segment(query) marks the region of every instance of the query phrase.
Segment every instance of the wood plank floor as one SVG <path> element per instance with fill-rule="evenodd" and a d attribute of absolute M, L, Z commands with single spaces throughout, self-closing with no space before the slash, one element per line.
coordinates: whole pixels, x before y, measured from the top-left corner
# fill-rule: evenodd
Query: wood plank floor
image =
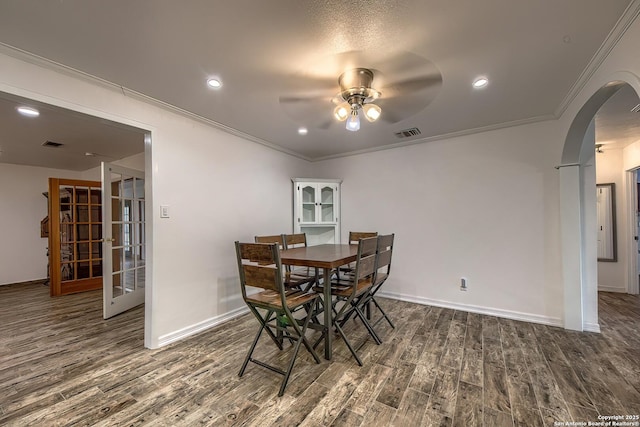
<path fill-rule="evenodd" d="M 568 332 L 562 329 L 385 299 L 380 300 L 398 327 L 377 326 L 384 343 L 378 347 L 369 339 L 360 350 L 365 366 L 358 367 L 341 340 L 335 340 L 335 360 L 317 365 L 303 349 L 283 398 L 276 397 L 281 377 L 252 363 L 242 379 L 236 375 L 258 324 L 249 314 L 229 325 L 222 326 L 158 350 L 143 349 L 143 308 L 138 308 L 107 321 L 101 319 L 101 295 L 99 291 L 50 299 L 47 286 L 36 284 L 0 286 L 0 425 L 19 426 L 87 425 L 109 426 L 136 425 L 171 426 L 230 425 L 263 426 L 553 426 L 556 421 L 598 421 L 598 415 L 640 415 L 640 299 L 636 296 L 608 293 L 599 294 L 601 334 Z M 291 347 L 279 352 L 267 338 L 262 339 L 257 350 L 272 360 L 281 359 L 283 365 Z M 364 338 L 362 325 L 350 320 L 344 331 L 350 336 Z"/>

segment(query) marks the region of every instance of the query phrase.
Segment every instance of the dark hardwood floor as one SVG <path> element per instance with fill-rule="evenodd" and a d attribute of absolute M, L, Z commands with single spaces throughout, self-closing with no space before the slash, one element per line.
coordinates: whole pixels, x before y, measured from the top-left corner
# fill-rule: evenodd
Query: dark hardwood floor
<path fill-rule="evenodd" d="M 138 308 L 106 321 L 101 318 L 101 293 L 96 291 L 50 299 L 47 287 L 40 284 L 0 285 L 0 425 L 21 426 L 88 425 L 111 426 L 196 426 L 200 425 L 295 426 L 555 426 L 557 421 L 598 421 L 598 415 L 640 415 L 640 298 L 632 295 L 601 293 L 599 297 L 601 334 L 570 332 L 556 328 L 385 299 L 380 300 L 398 327 L 378 326 L 383 343 L 379 347 L 370 340 L 359 350 L 365 365 L 359 368 L 340 339 L 335 341 L 334 361 L 318 364 L 302 349 L 284 397 L 277 397 L 281 377 L 256 365 L 250 365 L 242 379 L 236 374 L 259 323 L 250 315 L 158 350 L 143 349 L 143 308 Z M 288 356 L 290 347 L 281 352 L 264 336 L 257 350 L 274 360 Z M 350 320 L 344 332 L 364 339 L 364 327 Z"/>

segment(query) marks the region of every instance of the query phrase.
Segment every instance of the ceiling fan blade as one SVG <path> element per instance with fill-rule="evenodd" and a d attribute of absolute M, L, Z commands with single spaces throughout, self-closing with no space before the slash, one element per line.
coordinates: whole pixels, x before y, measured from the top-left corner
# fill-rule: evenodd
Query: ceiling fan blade
<path fill-rule="evenodd" d="M 381 119 L 390 123 L 396 123 L 406 119 L 416 114 L 421 111 L 431 103 L 436 97 L 439 91 L 440 85 L 425 88 L 421 90 L 413 92 L 409 92 L 401 96 L 387 97 L 383 94 L 381 98 L 376 100 L 376 104 L 382 109 Z"/>
<path fill-rule="evenodd" d="M 337 76 L 330 78 L 316 75 L 311 71 L 304 71 L 292 75 L 287 78 L 286 89 L 281 97 L 279 97 L 279 102 L 282 110 L 298 124 L 310 127 L 318 127 L 331 118 L 333 112 L 332 99 L 336 94 L 338 90 Z"/>
<path fill-rule="evenodd" d="M 336 120 L 332 118 L 330 118 L 322 122 L 315 126 L 320 129 L 327 130 L 335 123 L 336 123 Z"/>
<path fill-rule="evenodd" d="M 393 108 L 386 108 L 386 105 L 380 117 L 380 120 L 393 124 L 403 120 L 403 116 L 399 116 L 394 112 Z"/>
<path fill-rule="evenodd" d="M 327 93 L 336 94 L 339 90 L 337 75 L 329 77 L 317 75 L 312 70 L 306 70 L 289 75 L 286 77 L 285 86 L 283 92 L 288 94 Z"/>
<path fill-rule="evenodd" d="M 291 103 L 299 103 L 320 102 L 324 102 L 327 98 L 324 96 L 283 96 L 279 97 L 280 104 Z"/>
<path fill-rule="evenodd" d="M 331 101 L 332 96 L 281 96 L 279 100 L 282 110 L 298 124 L 313 127 L 321 127 L 324 123 L 332 118 L 333 113 L 333 109 Z"/>
<path fill-rule="evenodd" d="M 380 89 L 383 98 L 401 97 L 419 91 L 426 89 L 432 90 L 441 88 L 442 82 L 442 76 L 439 74 L 435 75 L 427 75 L 409 78 L 392 82 L 386 86 Z"/>

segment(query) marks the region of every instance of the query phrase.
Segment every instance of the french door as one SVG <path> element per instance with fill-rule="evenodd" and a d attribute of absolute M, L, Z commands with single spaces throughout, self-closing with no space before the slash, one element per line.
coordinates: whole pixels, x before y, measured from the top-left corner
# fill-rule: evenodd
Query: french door
<path fill-rule="evenodd" d="M 106 319 L 144 303 L 146 262 L 144 172 L 130 169 L 102 162 L 102 181 L 103 251 L 103 317 Z"/>

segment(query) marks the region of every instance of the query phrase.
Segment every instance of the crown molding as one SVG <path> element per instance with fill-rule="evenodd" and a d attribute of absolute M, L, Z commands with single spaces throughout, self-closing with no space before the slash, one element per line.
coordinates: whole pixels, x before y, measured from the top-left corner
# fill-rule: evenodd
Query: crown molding
<path fill-rule="evenodd" d="M 589 80 L 599 68 L 609 55 L 613 49 L 624 35 L 632 24 L 640 14 L 640 0 L 633 0 L 627 7 L 625 11 L 616 23 L 598 50 L 587 65 L 556 110 L 554 114 L 558 119 L 562 115 L 586 85 Z"/>
<path fill-rule="evenodd" d="M 536 117 L 506 122 L 448 133 L 406 141 L 375 147 L 327 156 L 310 159 L 312 162 L 316 162 L 352 156 L 397 148 L 420 144 L 470 135 L 519 126 L 557 119 L 555 115 L 550 114 Z"/>
<path fill-rule="evenodd" d="M 121 94 L 123 96 L 132 98 L 145 103 L 153 105 L 162 109 L 207 125 L 241 138 L 267 147 L 303 160 L 312 161 L 312 159 L 295 152 L 262 139 L 204 117 L 133 90 L 79 70 L 34 54 L 4 43 L 0 42 L 0 52 L 6 55 L 31 64 L 60 73 Z"/>

